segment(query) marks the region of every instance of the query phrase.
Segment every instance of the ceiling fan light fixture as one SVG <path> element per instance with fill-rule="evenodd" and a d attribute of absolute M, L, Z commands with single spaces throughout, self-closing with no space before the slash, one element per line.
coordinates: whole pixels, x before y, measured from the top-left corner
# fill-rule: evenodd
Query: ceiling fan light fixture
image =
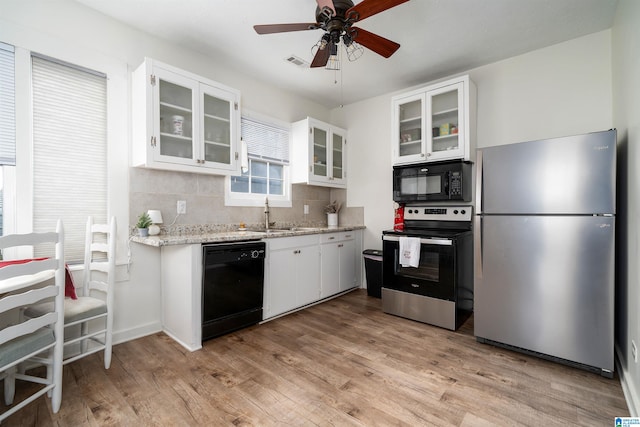
<path fill-rule="evenodd" d="M 355 42 L 351 42 L 348 46 L 345 42 L 345 49 L 347 57 L 351 62 L 356 60 L 360 58 L 364 53 L 364 49 L 362 46 Z"/>
<path fill-rule="evenodd" d="M 338 45 L 334 43 L 333 42 L 330 46 L 331 52 L 329 58 L 325 67 L 325 69 L 329 70 L 333 70 L 335 71 L 340 70 L 340 60 L 338 54 Z"/>

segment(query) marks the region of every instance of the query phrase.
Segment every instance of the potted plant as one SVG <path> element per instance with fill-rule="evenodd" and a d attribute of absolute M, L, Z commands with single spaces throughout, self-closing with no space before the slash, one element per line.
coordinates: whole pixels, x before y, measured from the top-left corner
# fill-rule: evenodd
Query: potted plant
<path fill-rule="evenodd" d="M 152 222 L 147 212 L 143 212 L 138 218 L 136 225 L 138 229 L 139 236 L 143 237 L 147 237 L 148 235 L 148 229 Z"/>
<path fill-rule="evenodd" d="M 338 213 L 341 207 L 341 203 L 336 202 L 338 201 L 334 201 L 325 207 L 325 211 L 327 214 L 327 223 L 329 228 L 336 228 L 338 225 Z"/>

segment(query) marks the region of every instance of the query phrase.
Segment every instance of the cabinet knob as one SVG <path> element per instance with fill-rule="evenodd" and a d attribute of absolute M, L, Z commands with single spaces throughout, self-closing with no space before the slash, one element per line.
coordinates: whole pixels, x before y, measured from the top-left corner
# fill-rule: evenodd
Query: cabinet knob
<path fill-rule="evenodd" d="M 424 153 L 420 153 L 421 158 L 422 157 L 425 157 L 425 154 Z"/>

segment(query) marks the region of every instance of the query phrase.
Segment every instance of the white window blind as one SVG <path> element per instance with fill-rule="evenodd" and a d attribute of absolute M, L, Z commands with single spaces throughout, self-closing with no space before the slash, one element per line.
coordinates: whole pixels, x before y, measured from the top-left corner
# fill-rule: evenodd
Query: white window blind
<path fill-rule="evenodd" d="M 16 137 L 15 122 L 15 84 L 14 47 L 6 44 L 0 43 L 0 165 L 15 165 L 15 141 Z"/>
<path fill-rule="evenodd" d="M 289 164 L 289 131 L 279 127 L 244 117 L 241 117 L 241 131 L 243 140 L 247 145 L 247 153 L 250 158 L 260 159 L 279 162 L 285 164 Z"/>
<path fill-rule="evenodd" d="M 36 232 L 53 230 L 58 218 L 63 219 L 65 231 L 65 257 L 68 262 L 83 260 L 85 227 L 88 216 L 93 216 L 96 223 L 106 223 L 107 213 L 107 148 L 106 79 L 105 75 L 39 56 L 32 55 L 33 122 L 33 173 L 34 177 L 33 228 Z M 36 253 L 35 256 L 48 256 L 48 253 Z"/>

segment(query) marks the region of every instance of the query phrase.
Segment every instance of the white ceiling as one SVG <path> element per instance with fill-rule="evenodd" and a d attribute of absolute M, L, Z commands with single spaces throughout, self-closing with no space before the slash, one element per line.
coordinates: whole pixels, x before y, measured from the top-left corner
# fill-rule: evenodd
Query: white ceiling
<path fill-rule="evenodd" d="M 342 71 L 302 68 L 285 61 L 288 56 L 295 55 L 309 62 L 313 59 L 311 48 L 323 34 L 322 30 L 302 31 L 258 36 L 253 29 L 254 24 L 315 22 L 316 0 L 76 0 L 83 4 L 143 31 L 208 55 L 218 63 L 222 61 L 263 82 L 287 89 L 330 108 L 431 81 L 516 55 L 612 27 L 617 0 L 412 0 L 358 22 L 357 26 L 402 44 L 400 49 L 387 60 L 368 49 L 356 62 L 348 62 L 343 55 Z"/>

